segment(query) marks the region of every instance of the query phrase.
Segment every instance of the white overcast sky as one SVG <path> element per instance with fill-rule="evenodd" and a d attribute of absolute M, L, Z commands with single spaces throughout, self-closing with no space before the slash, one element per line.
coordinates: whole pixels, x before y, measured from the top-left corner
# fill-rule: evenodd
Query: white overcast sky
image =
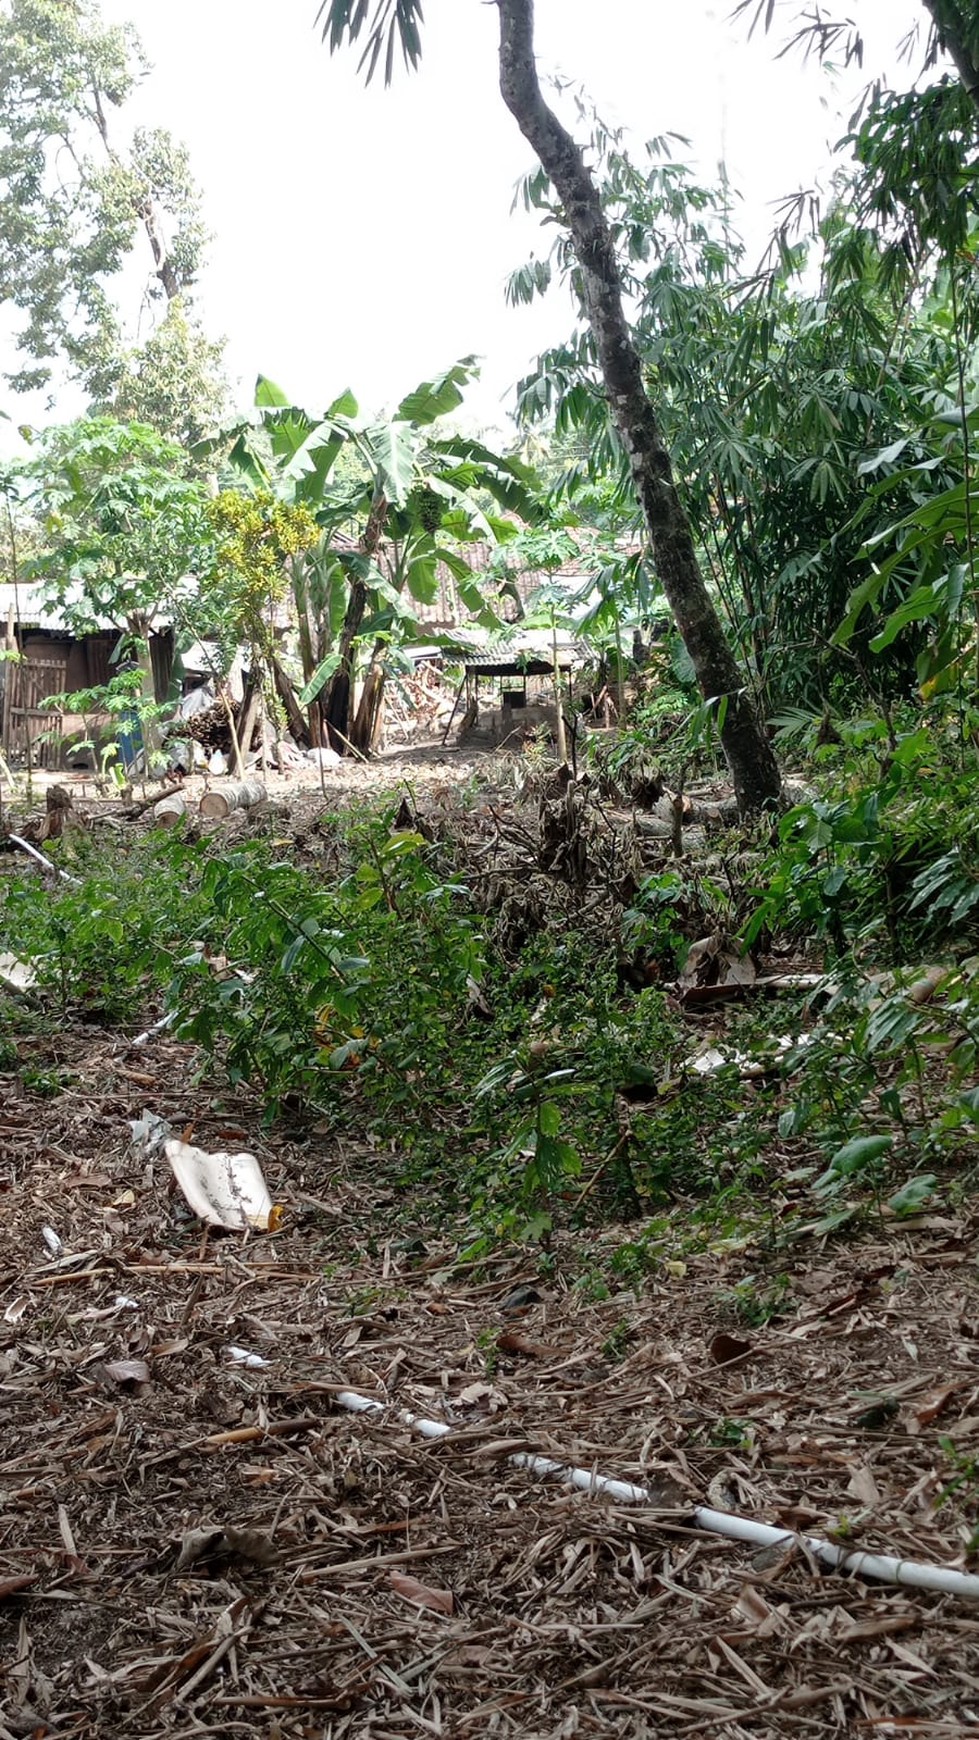
<path fill-rule="evenodd" d="M 466 399 L 472 419 L 485 427 L 504 425 L 508 390 L 541 348 L 568 335 L 572 314 L 563 293 L 530 310 L 507 310 L 503 290 L 509 269 L 549 243 L 528 216 L 510 216 L 513 187 L 532 159 L 498 93 L 495 62 L 497 11 L 487 0 L 427 0 L 422 70 L 364 90 L 351 52 L 331 58 L 315 33 L 313 0 L 102 0 L 106 17 L 135 23 L 153 68 L 125 119 L 167 127 L 187 143 L 214 236 L 200 290 L 207 327 L 228 339 L 228 365 L 241 404 L 250 404 L 255 375 L 263 371 L 313 411 L 350 385 L 366 411 L 394 404 L 405 390 L 469 352 L 483 357 L 483 379 Z M 712 177 L 722 155 L 744 200 L 742 225 L 753 238 L 768 232 L 772 202 L 825 176 L 829 153 L 863 76 L 853 70 L 836 81 L 820 68 L 774 58 L 779 42 L 727 21 L 734 0 L 536 0 L 538 65 L 583 82 L 607 119 L 628 126 L 637 141 L 671 129 L 688 137 L 701 174 Z M 895 69 L 894 45 L 924 9 L 913 0 L 852 0 L 868 45 L 867 73 Z M 17 419 L 42 411 L 2 397 Z M 65 394 L 53 415 L 76 409 Z"/>

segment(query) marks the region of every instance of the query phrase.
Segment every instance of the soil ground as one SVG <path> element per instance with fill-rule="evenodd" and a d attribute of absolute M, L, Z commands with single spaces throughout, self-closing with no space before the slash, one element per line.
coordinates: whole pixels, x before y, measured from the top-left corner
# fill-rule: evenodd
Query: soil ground
<path fill-rule="evenodd" d="M 376 1151 L 262 1121 L 258 1099 L 204 1074 L 195 1051 L 159 1033 L 147 1045 L 70 1022 L 57 1034 L 22 1041 L 18 1066 L 0 1077 L 0 1736 L 459 1736 L 690 1735 L 967 1734 L 979 1728 L 979 1610 L 972 1603 L 821 1571 L 800 1542 L 760 1553 L 690 1526 L 699 1503 L 903 1558 L 967 1566 L 979 1474 L 977 1224 L 973 1214 L 936 1214 L 836 1244 L 810 1241 L 770 1257 L 723 1242 L 608 1291 L 587 1284 L 637 1227 L 562 1234 L 546 1267 L 516 1248 L 466 1267 L 427 1200 L 392 1193 Z M 249 1149 L 259 1159 L 282 1221 L 269 1235 L 202 1234 L 164 1164 L 135 1156 L 128 1123 L 149 1107 L 204 1148 Z M 615 1505 L 509 1463 L 512 1454 L 533 1453 L 642 1484 L 651 1502 Z M 784 1310 L 748 1329 L 731 1301 L 744 1278 L 784 1293 Z M 430 806 L 472 777 L 462 757 L 411 766 Z M 404 760 L 342 776 L 351 793 L 396 786 Z M 380 1401 L 384 1411 L 351 1415 L 335 1399 L 347 1389 Z M 401 1410 L 449 1424 L 448 1437 L 426 1441 Z"/>

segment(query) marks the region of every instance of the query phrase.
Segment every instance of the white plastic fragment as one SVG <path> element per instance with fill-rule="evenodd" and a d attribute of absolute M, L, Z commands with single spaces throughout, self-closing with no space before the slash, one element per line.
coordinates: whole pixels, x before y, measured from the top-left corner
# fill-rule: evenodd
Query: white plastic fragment
<path fill-rule="evenodd" d="M 144 1111 L 139 1119 L 129 1120 L 133 1147 L 140 1158 L 148 1158 L 162 1151 L 165 1142 L 169 1136 L 171 1127 L 167 1121 L 151 1111 Z"/>
<path fill-rule="evenodd" d="M 193 1145 L 171 1138 L 164 1142 L 164 1152 L 190 1208 L 201 1220 L 233 1230 L 267 1230 L 272 1209 L 272 1199 L 256 1158 L 250 1153 L 207 1152 Z"/>
<path fill-rule="evenodd" d="M 32 988 L 37 982 L 37 976 L 34 968 L 10 952 L 0 953 L 0 979 L 12 989 L 20 991 Z"/>
<path fill-rule="evenodd" d="M 949 1567 L 900 1559 L 894 1556 L 847 1550 L 820 1538 L 799 1534 L 738 1515 L 698 1506 L 683 1520 L 701 1530 L 762 1547 L 798 1545 L 817 1561 L 857 1577 L 955 1595 L 968 1600 L 979 1600 L 979 1576 Z M 539 1476 L 556 1477 L 591 1495 L 602 1495 L 618 1503 L 657 1504 L 652 1492 L 641 1486 L 526 1452 L 517 1452 L 507 1459 L 512 1466 L 522 1467 Z M 451 1434 L 450 1425 L 412 1414 L 407 1410 L 396 1410 L 397 1418 L 431 1440 Z M 385 1405 L 355 1392 L 341 1391 L 333 1397 L 338 1405 L 352 1412 L 385 1413 Z"/>
<path fill-rule="evenodd" d="M 705 1075 L 714 1074 L 727 1067 L 736 1066 L 743 1078 L 764 1075 L 774 1061 L 784 1058 L 792 1051 L 804 1049 L 813 1043 L 813 1034 L 804 1033 L 795 1037 L 787 1035 L 780 1036 L 774 1043 L 774 1049 L 767 1059 L 762 1056 L 751 1057 L 736 1049 L 725 1052 L 718 1048 L 708 1045 L 697 1051 L 685 1060 L 684 1067 L 692 1072 Z"/>
<path fill-rule="evenodd" d="M 171 1011 L 135 1037 L 132 1042 L 134 1047 L 143 1047 L 149 1042 L 150 1038 L 174 1025 L 178 1017 L 176 1011 Z"/>
<path fill-rule="evenodd" d="M 258 1354 L 236 1345 L 230 1344 L 223 1349 L 224 1354 L 229 1358 L 232 1364 L 241 1365 L 251 1369 L 263 1369 L 269 1367 L 272 1362 Z"/>
<path fill-rule="evenodd" d="M 51 1256 L 58 1256 L 63 1250 L 63 1242 L 57 1233 L 52 1227 L 46 1225 L 41 1228 L 41 1236 Z"/>

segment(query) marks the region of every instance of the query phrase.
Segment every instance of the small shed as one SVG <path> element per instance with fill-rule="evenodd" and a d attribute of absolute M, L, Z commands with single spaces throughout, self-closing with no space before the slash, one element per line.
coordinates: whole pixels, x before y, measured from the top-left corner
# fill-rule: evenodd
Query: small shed
<path fill-rule="evenodd" d="M 115 673 L 111 658 L 120 638 L 120 629 L 107 621 L 91 632 L 80 636 L 72 632 L 62 611 L 46 602 L 41 585 L 0 583 L 0 635 L 6 656 L 0 659 L 0 741 L 5 758 L 16 763 L 56 768 L 63 765 L 66 740 L 83 733 L 84 723 L 79 716 L 41 704 L 52 696 L 102 686 Z M 156 699 L 164 700 L 169 690 L 173 661 L 173 633 L 165 626 L 149 636 Z"/>
<path fill-rule="evenodd" d="M 565 703 L 561 690 L 583 657 L 578 646 L 564 631 L 555 636 L 548 630 L 528 630 L 505 636 L 480 636 L 472 630 L 459 630 L 463 674 L 443 739 L 445 743 L 464 696 L 465 703 L 458 737 L 470 743 L 484 736 L 494 747 L 541 725 L 554 730 L 556 705 Z"/>

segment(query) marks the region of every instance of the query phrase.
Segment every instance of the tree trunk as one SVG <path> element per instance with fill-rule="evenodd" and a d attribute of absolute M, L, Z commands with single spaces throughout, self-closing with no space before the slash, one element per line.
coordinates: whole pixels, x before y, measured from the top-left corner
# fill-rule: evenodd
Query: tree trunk
<path fill-rule="evenodd" d="M 635 488 L 650 539 L 657 573 L 696 671 L 703 695 L 717 706 L 721 740 L 733 780 L 739 811 L 743 816 L 779 799 L 779 768 L 700 571 L 690 526 L 679 498 L 655 413 L 644 387 L 640 358 L 625 318 L 619 270 L 614 247 L 597 188 L 576 143 L 543 100 L 536 71 L 533 42 L 533 0 L 498 0 L 501 26 L 499 60 L 501 95 L 558 193 L 581 273 L 585 309 L 594 338 L 611 412 L 630 463 Z"/>
<path fill-rule="evenodd" d="M 134 658 L 140 673 L 140 694 L 141 704 L 137 709 L 139 732 L 143 744 L 145 770 L 149 772 L 151 756 L 159 753 L 162 743 L 162 734 L 159 722 L 156 718 L 143 714 L 143 707 L 153 709 L 157 702 L 150 644 L 150 622 L 140 614 L 129 618 L 127 625 L 132 644 Z"/>
<path fill-rule="evenodd" d="M 955 64 L 964 88 L 975 109 L 979 112 L 979 36 L 975 22 L 968 23 L 964 14 L 966 9 L 955 0 L 923 0 L 934 22 L 940 44 Z"/>
<path fill-rule="evenodd" d="M 181 287 L 167 244 L 159 210 L 153 198 L 133 199 L 133 210 L 143 226 L 150 245 L 156 275 L 163 287 L 168 304 L 181 296 Z M 100 88 L 95 84 L 92 89 L 97 127 L 109 159 L 116 168 L 123 168 L 110 140 Z"/>
<path fill-rule="evenodd" d="M 309 683 L 319 661 L 314 644 L 314 633 L 308 581 L 304 565 L 304 557 L 300 554 L 289 559 L 288 568 L 296 614 L 300 656 L 302 664 L 304 683 Z M 307 711 L 310 747 L 319 747 L 321 740 L 321 718 L 319 696 L 310 701 Z"/>
<path fill-rule="evenodd" d="M 338 644 L 340 663 L 328 685 L 321 703 L 322 711 L 331 746 L 341 754 L 346 753 L 351 733 L 351 698 L 353 678 L 354 644 L 359 634 L 366 610 L 369 588 L 363 579 L 354 577 Z M 380 544 L 388 510 L 388 501 L 379 486 L 375 491 L 367 521 L 358 543 L 359 553 L 367 559 L 373 558 Z"/>
<path fill-rule="evenodd" d="M 297 697 L 289 678 L 279 659 L 273 655 L 270 661 L 272 675 L 276 691 L 285 710 L 289 731 L 300 748 L 309 745 L 310 733 Z"/>
<path fill-rule="evenodd" d="M 253 670 L 250 674 L 239 712 L 236 726 L 240 756 L 248 755 L 251 751 L 253 738 L 261 707 L 261 672 Z M 238 779 L 244 779 L 244 769 L 243 766 L 236 768 Z"/>
<path fill-rule="evenodd" d="M 385 672 L 376 648 L 362 688 L 359 702 L 349 735 L 352 747 L 367 755 L 372 751 L 380 725 L 385 685 Z"/>

